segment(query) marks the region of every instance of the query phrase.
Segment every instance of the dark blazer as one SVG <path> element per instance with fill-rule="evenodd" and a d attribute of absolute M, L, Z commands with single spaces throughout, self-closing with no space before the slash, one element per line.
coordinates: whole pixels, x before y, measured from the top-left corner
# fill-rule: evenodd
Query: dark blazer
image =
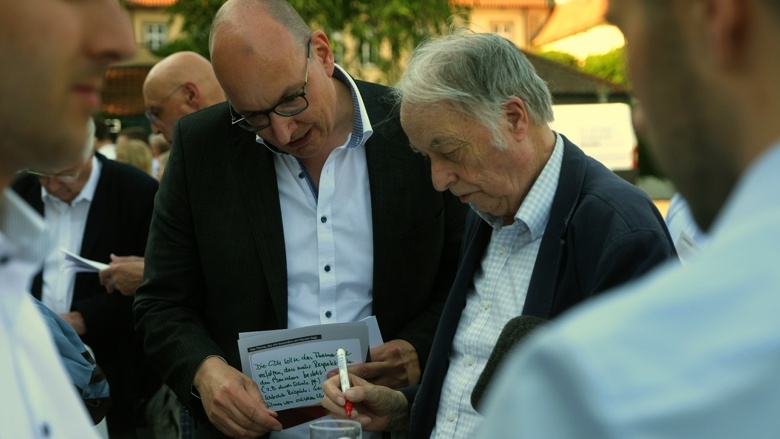
<path fill-rule="evenodd" d="M 109 431 L 118 432 L 133 429 L 136 423 L 135 406 L 159 387 L 161 381 L 158 375 L 152 372 L 142 354 L 140 341 L 134 335 L 132 313 L 132 298 L 117 293 L 109 294 L 101 284 L 97 273 L 81 273 L 76 276 L 71 311 L 78 311 L 84 316 L 87 332 L 81 339 L 94 350 L 96 360 L 105 373 L 110 386 L 112 405 L 107 417 Z M 106 263 L 110 262 L 110 254 L 125 255 L 144 255 L 154 199 L 158 184 L 155 179 L 132 166 L 107 159 L 99 154 L 95 154 L 102 167 L 88 215 L 80 255 L 86 258 Z M 13 183 L 13 189 L 43 216 L 44 210 L 39 179 L 32 175 L 23 175 Z M 33 280 L 31 291 L 36 298 L 41 299 L 42 271 Z"/>
<path fill-rule="evenodd" d="M 579 302 L 644 274 L 660 263 L 677 255 L 661 214 L 644 192 L 623 180 L 584 153 L 564 137 L 564 152 L 558 185 L 531 279 L 522 314 L 550 320 Z M 449 354 L 475 270 L 479 267 L 493 229 L 474 212 L 468 216 L 464 235 L 461 265 L 440 321 L 425 374 L 416 393 L 405 390 L 406 396 L 413 396 L 410 421 L 410 438 L 428 438 L 435 424 L 442 387 L 449 365 Z"/>
<path fill-rule="evenodd" d="M 255 136 L 231 124 L 226 102 L 182 118 L 175 127 L 174 144 L 156 201 L 146 258 L 145 282 L 137 292 L 134 308 L 138 332 L 143 336 L 146 350 L 186 408 L 199 419 L 207 421 L 200 400 L 191 395 L 191 387 L 197 367 L 208 356 L 219 355 L 241 371 L 237 342 L 239 332 L 287 328 L 288 297 L 285 245 L 273 153 L 255 141 Z M 373 310 L 385 340 L 400 338 L 409 341 L 416 349 L 424 367 L 441 310 L 455 275 L 466 208 L 453 195 L 438 193 L 432 187 L 429 163 L 412 151 L 392 105 L 385 97 L 389 88 L 356 80 L 374 130 L 365 147 L 371 194 L 374 254 Z"/>

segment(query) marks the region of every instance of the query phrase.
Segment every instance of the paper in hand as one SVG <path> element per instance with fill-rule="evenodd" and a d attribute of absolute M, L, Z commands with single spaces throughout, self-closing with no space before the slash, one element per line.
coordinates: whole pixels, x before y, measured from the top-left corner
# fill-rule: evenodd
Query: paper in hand
<path fill-rule="evenodd" d="M 65 254 L 66 266 L 66 270 L 74 273 L 91 272 L 96 273 L 109 266 L 106 264 L 84 258 L 65 249 L 61 248 L 60 250 Z"/>

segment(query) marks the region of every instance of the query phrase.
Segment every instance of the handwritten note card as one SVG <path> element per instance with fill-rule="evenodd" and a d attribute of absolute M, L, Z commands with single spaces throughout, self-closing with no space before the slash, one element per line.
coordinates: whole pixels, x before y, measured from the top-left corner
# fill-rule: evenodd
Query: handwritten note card
<path fill-rule="evenodd" d="M 258 385 L 270 409 L 278 410 L 316 405 L 320 403 L 324 395 L 321 388 L 323 383 L 327 378 L 327 372 L 337 367 L 336 353 L 339 348 L 347 350 L 347 364 L 363 363 L 368 351 L 368 330 L 364 323 L 351 323 L 313 326 L 288 330 L 260 332 L 249 336 L 242 336 L 238 342 L 242 358 L 242 368 L 244 373 L 252 378 Z"/>
<path fill-rule="evenodd" d="M 261 350 L 250 355 L 250 363 L 253 368 L 252 378 L 256 381 L 269 407 L 276 410 L 318 404 L 324 396 L 322 385 L 327 376 L 327 372 L 337 367 L 336 352 L 341 347 L 347 351 L 347 363 L 352 364 L 362 362 L 357 355 L 360 351 L 360 342 L 356 339 L 308 343 L 291 347 L 284 350 L 284 358 L 271 351 Z"/>

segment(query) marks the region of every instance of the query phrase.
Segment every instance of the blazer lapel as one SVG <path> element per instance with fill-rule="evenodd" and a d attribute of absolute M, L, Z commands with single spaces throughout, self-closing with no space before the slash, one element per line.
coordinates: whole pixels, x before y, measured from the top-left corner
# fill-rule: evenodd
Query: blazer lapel
<path fill-rule="evenodd" d="M 93 198 L 91 202 L 81 246 L 80 255 L 92 259 L 98 258 L 94 253 L 100 237 L 103 233 L 104 227 L 109 222 L 108 213 L 110 209 L 104 208 L 109 202 L 109 190 L 112 183 L 113 175 L 113 167 L 114 163 L 108 160 L 97 157 L 101 164 L 101 169 L 100 174 Z M 105 258 L 102 262 L 106 262 L 110 255 L 99 255 Z"/>
<path fill-rule="evenodd" d="M 260 267 L 267 282 L 276 313 L 283 328 L 287 326 L 288 294 L 287 273 L 283 226 L 275 170 L 272 153 L 262 145 L 254 142 L 250 136 L 235 136 L 234 143 L 229 149 L 232 155 L 232 169 L 236 170 L 237 187 L 245 201 L 242 206 L 250 226 L 251 236 L 255 243 L 260 260 Z"/>
<path fill-rule="evenodd" d="M 558 184 L 551 208 L 550 216 L 542 240 L 537 258 L 541 263 L 536 263 L 530 282 L 526 300 L 523 310 L 523 314 L 547 319 L 551 316 L 564 249 L 566 245 L 566 235 L 570 220 L 576 208 L 585 178 L 586 164 L 585 155 L 563 135 L 564 149 Z"/>

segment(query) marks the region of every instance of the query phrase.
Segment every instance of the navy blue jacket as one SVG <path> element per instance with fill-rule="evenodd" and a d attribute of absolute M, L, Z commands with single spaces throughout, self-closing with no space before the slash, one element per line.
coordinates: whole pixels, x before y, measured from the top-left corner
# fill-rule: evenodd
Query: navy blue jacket
<path fill-rule="evenodd" d="M 677 255 L 662 217 L 649 197 L 641 190 L 625 181 L 583 152 L 564 137 L 564 151 L 559 180 L 547 226 L 544 233 L 522 314 L 552 319 L 579 302 L 644 274 L 660 263 Z M 473 211 L 467 218 L 459 269 L 439 324 L 422 381 L 416 392 L 404 391 L 413 398 L 410 422 L 410 439 L 429 437 L 435 424 L 442 387 L 449 365 L 449 354 L 475 271 L 480 265 L 493 229 Z"/>

